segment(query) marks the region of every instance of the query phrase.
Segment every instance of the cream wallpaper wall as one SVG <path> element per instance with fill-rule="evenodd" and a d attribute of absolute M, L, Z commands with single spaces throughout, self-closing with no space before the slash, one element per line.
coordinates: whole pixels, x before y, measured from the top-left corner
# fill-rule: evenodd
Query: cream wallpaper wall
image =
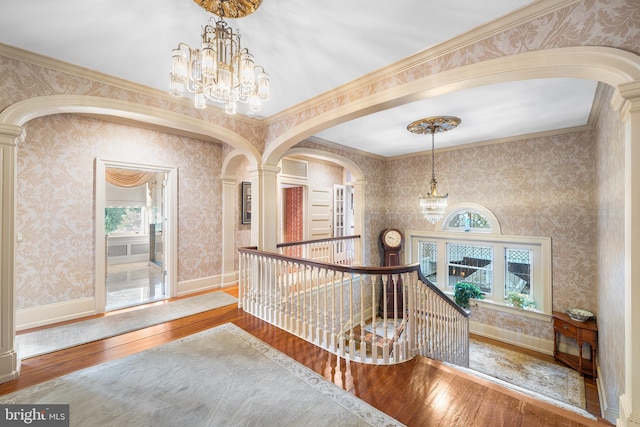
<path fill-rule="evenodd" d="M 16 263 L 16 308 L 21 309 L 94 296 L 94 158 L 109 160 L 178 168 L 178 280 L 182 281 L 209 277 L 220 273 L 221 243 L 220 227 L 221 209 L 219 195 L 221 191 L 220 174 L 222 145 L 94 119 L 75 115 L 63 114 L 36 119 L 26 123 L 27 138 L 19 147 L 17 161 L 17 203 L 16 232 L 23 234 L 23 241 L 17 244 Z"/>
<path fill-rule="evenodd" d="M 449 193 L 449 204 L 472 202 L 484 206 L 495 214 L 505 235 L 539 236 L 552 237 L 553 269 L 553 308 L 560 311 L 574 306 L 590 310 L 597 309 L 597 286 L 595 280 L 594 252 L 596 219 L 593 207 L 595 184 L 593 174 L 595 153 L 592 132 L 585 131 L 435 153 L 436 174 L 439 192 Z M 430 230 L 441 226 L 440 222 L 434 226 L 422 218 L 418 207 L 417 196 L 429 190 L 431 155 L 427 155 L 389 161 L 390 173 L 388 177 L 389 219 L 399 229 Z M 475 307 L 472 313 L 474 320 L 509 330 L 549 340 L 553 339 L 551 324 Z"/>
<path fill-rule="evenodd" d="M 621 303 L 624 293 L 624 262 L 625 258 L 624 247 L 624 212 L 625 206 L 624 183 L 624 130 L 618 113 L 613 112 L 609 103 L 603 103 L 595 127 L 596 155 L 597 161 L 595 173 L 596 177 L 596 194 L 597 208 L 596 261 L 597 303 L 596 311 L 599 330 L 599 363 L 603 376 L 606 401 L 617 405 L 618 396 L 623 392 L 625 370 L 624 365 L 624 347 L 625 321 Z M 613 92 L 609 87 L 603 98 L 609 100 Z"/>

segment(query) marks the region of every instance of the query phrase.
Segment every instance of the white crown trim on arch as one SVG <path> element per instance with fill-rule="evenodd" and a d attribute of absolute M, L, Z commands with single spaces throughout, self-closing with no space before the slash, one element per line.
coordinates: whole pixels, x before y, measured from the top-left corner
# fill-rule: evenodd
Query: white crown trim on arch
<path fill-rule="evenodd" d="M 237 148 L 252 162 L 258 164 L 262 158 L 258 149 L 248 140 L 236 133 L 222 126 L 214 125 L 204 120 L 188 116 L 163 109 L 118 99 L 84 95 L 78 95 L 60 94 L 35 97 L 16 102 L 0 112 L 0 125 L 7 125 L 22 126 L 30 120 L 48 115 L 68 113 L 101 115 L 116 117 L 157 126 L 160 131 L 167 128 L 189 133 L 207 140 L 213 140 L 226 143 Z"/>
<path fill-rule="evenodd" d="M 364 180 L 364 175 L 361 168 L 356 163 L 349 159 L 340 155 L 314 148 L 300 147 L 295 147 L 289 149 L 285 154 L 285 156 L 305 156 L 335 163 L 349 170 L 351 175 L 355 181 L 359 181 Z"/>
<path fill-rule="evenodd" d="M 286 151 L 308 136 L 335 125 L 389 108 L 427 98 L 485 85 L 526 79 L 562 77 L 588 79 L 603 82 L 615 88 L 614 100 L 616 108 L 623 108 L 625 98 L 618 93 L 619 86 L 640 81 L 640 56 L 620 49 L 597 46 L 579 46 L 538 50 L 484 61 L 455 68 L 397 85 L 378 92 L 372 92 L 368 95 L 319 113 L 321 105 L 309 104 L 307 111 L 315 111 L 308 120 L 299 120 L 305 116 L 304 112 L 292 115 L 290 121 L 300 123 L 295 127 L 288 130 L 269 143 L 263 155 L 266 163 L 274 164 L 283 156 Z M 350 99 L 351 87 L 335 89 L 332 99 Z M 280 121 L 269 126 L 279 126 Z"/>

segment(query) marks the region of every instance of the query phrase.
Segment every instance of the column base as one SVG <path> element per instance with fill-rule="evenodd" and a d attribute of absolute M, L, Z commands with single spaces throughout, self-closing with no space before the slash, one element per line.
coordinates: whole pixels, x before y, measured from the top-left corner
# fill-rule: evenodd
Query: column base
<path fill-rule="evenodd" d="M 13 350 L 0 355 L 0 383 L 8 382 L 18 378 L 19 374 L 19 361 L 17 357 L 17 353 Z"/>

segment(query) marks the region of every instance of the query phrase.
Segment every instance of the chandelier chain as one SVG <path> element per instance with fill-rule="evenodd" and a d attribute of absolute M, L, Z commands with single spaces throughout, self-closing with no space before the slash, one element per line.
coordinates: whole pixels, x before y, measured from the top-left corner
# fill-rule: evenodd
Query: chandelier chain
<path fill-rule="evenodd" d="M 432 173 L 432 177 L 430 183 L 430 192 L 425 195 L 419 195 L 420 206 L 424 217 L 433 224 L 436 223 L 443 218 L 447 205 L 448 194 L 442 195 L 438 194 L 435 173 L 435 133 L 440 132 L 445 132 L 458 126 L 461 122 L 459 118 L 451 116 L 436 116 L 414 121 L 406 127 L 411 133 L 420 134 L 430 133 L 432 145 L 431 153 Z"/>

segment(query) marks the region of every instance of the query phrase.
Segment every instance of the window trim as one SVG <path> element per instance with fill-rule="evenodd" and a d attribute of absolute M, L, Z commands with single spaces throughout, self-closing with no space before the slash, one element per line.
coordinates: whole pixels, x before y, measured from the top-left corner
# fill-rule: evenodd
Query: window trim
<path fill-rule="evenodd" d="M 552 274 L 551 237 L 498 235 L 480 232 L 438 231 L 408 230 L 405 234 L 407 241 L 405 256 L 406 264 L 418 263 L 418 249 L 419 241 L 424 240 L 436 242 L 437 246 L 437 275 L 439 283 L 435 283 L 444 293 L 453 296 L 452 290 L 447 288 L 444 278 L 448 276 L 447 272 L 446 243 L 465 244 L 482 244 L 494 247 L 494 275 L 493 294 L 491 299 L 479 300 L 473 300 L 479 306 L 498 311 L 511 313 L 541 320 L 550 321 L 552 314 Z M 521 248 L 533 250 L 533 263 L 532 276 L 535 281 L 533 285 L 533 298 L 536 302 L 536 308 L 532 310 L 523 310 L 511 307 L 504 300 L 504 257 L 506 248 L 515 249 Z"/>

